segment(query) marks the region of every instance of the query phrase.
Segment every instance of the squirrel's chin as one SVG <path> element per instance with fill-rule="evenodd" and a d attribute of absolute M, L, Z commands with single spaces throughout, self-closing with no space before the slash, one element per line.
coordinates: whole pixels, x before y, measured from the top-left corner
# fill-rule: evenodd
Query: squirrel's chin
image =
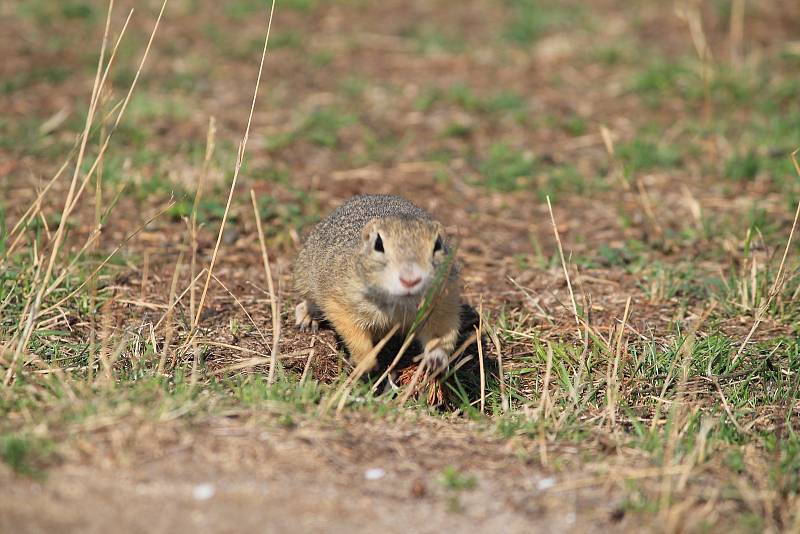
<path fill-rule="evenodd" d="M 391 289 L 386 289 L 385 291 L 387 296 L 391 298 L 401 299 L 406 300 L 410 300 L 417 299 L 421 298 L 425 291 L 425 289 L 404 290 L 400 289 L 393 288 Z"/>
<path fill-rule="evenodd" d="M 411 300 L 412 299 L 421 297 L 422 292 L 418 291 L 414 291 L 412 292 L 390 292 L 388 293 L 390 297 L 403 299 L 407 299 Z"/>

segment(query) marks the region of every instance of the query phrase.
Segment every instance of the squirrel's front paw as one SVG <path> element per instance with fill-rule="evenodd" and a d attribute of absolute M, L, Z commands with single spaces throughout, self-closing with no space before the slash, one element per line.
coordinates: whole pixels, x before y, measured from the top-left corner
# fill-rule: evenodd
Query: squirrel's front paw
<path fill-rule="evenodd" d="M 296 318 L 296 325 L 300 331 L 306 331 L 310 329 L 312 333 L 317 333 L 319 326 L 318 321 L 314 319 L 307 301 L 305 300 L 297 304 L 295 312 Z"/>
<path fill-rule="evenodd" d="M 440 347 L 435 347 L 425 352 L 422 363 L 431 375 L 435 375 L 441 373 L 447 368 L 449 361 L 449 353 Z"/>

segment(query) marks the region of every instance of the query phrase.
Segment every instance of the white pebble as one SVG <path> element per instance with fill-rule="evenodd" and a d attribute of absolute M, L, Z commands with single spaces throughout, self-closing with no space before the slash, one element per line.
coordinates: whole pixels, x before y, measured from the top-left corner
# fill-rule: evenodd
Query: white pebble
<path fill-rule="evenodd" d="M 539 480 L 537 484 L 537 488 L 541 491 L 546 490 L 553 487 L 554 486 L 556 482 L 554 478 L 544 478 L 540 480 Z"/>
<path fill-rule="evenodd" d="M 371 468 L 366 471 L 364 476 L 366 480 L 378 480 L 384 477 L 386 473 L 384 469 L 378 468 Z"/>
<path fill-rule="evenodd" d="M 193 491 L 193 496 L 195 500 L 203 501 L 209 499 L 213 497 L 215 493 L 215 488 L 213 484 L 205 483 L 194 486 Z"/>

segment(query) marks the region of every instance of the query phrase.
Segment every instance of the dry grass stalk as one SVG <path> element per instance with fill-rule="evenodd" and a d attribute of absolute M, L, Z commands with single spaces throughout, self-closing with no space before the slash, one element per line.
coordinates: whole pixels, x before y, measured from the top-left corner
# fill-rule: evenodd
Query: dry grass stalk
<path fill-rule="evenodd" d="M 113 338 L 113 317 L 110 311 L 110 307 L 107 303 L 103 308 L 103 312 L 101 322 L 100 343 L 100 348 L 98 352 L 98 357 L 107 380 L 111 379 L 110 348 L 111 342 Z M 94 362 L 90 361 L 89 366 L 93 371 Z"/>
<path fill-rule="evenodd" d="M 482 342 L 483 320 L 483 304 L 481 299 L 479 307 L 479 322 L 476 328 L 476 337 L 477 341 L 479 365 L 480 383 L 480 411 L 482 415 L 485 411 L 485 386 L 486 388 L 483 351 Z"/>
<path fill-rule="evenodd" d="M 561 262 L 567 285 L 572 306 L 572 309 L 576 323 L 578 326 L 578 337 L 581 338 L 580 321 L 577 305 L 567 265 L 563 251 L 563 247 L 556 223 L 549 195 L 546 198 L 552 226 L 558 249 Z"/>
<path fill-rule="evenodd" d="M 652 200 L 646 189 L 642 180 L 636 180 L 636 183 L 639 194 L 640 203 L 647 218 L 651 223 L 654 230 L 659 239 L 662 239 L 664 235 L 664 231 L 655 214 Z"/>
<path fill-rule="evenodd" d="M 315 354 L 315 344 L 317 339 L 317 335 L 315 333 L 312 337 L 311 343 L 309 349 L 309 354 L 299 381 L 299 385 L 303 385 L 309 374 L 310 367 Z"/>
<path fill-rule="evenodd" d="M 254 191 L 251 188 L 250 193 L 256 225 L 266 280 L 268 287 L 272 317 L 273 335 L 273 341 L 271 353 L 272 364 L 270 366 L 268 377 L 268 384 L 274 383 L 275 367 L 277 364 L 281 329 L 280 312 L 280 305 L 278 297 L 275 291 L 274 284 L 262 227 Z"/>
<path fill-rule="evenodd" d="M 549 386 L 553 361 L 553 351 L 552 346 L 548 341 L 547 348 L 547 358 L 545 376 L 542 386 L 542 390 L 539 405 L 537 409 L 539 422 L 538 429 L 538 438 L 540 462 L 544 466 L 548 466 L 548 455 L 544 421 L 549 415 L 550 410 L 553 403 L 550 397 Z"/>
<path fill-rule="evenodd" d="M 209 171 L 211 158 L 213 154 L 215 146 L 216 125 L 214 117 L 210 117 L 208 127 L 206 139 L 206 145 L 202 170 L 198 178 L 189 225 L 191 253 L 191 259 L 190 270 L 192 283 L 190 285 L 190 317 L 195 317 L 196 306 L 195 275 L 197 267 L 198 235 L 197 214 L 204 187 Z"/>
<path fill-rule="evenodd" d="M 142 274 L 140 286 L 140 300 L 145 300 L 146 288 L 149 276 L 150 264 L 149 251 L 145 249 L 143 256 L 143 261 Z"/>
<path fill-rule="evenodd" d="M 618 372 L 623 350 L 623 341 L 630 310 L 631 298 L 632 297 L 628 296 L 623 314 L 622 322 L 618 327 L 618 333 L 615 348 L 613 352 L 613 368 L 610 360 L 608 365 L 606 394 L 607 400 L 607 416 L 612 429 L 616 430 L 616 412 L 619 396 Z"/>
<path fill-rule="evenodd" d="M 169 307 L 165 313 L 166 317 L 166 328 L 164 344 L 161 353 L 157 368 L 157 375 L 163 374 L 165 366 L 171 346 L 174 330 L 174 326 L 172 320 L 172 312 L 176 298 L 176 292 L 178 279 L 180 274 L 183 255 L 180 254 L 177 261 L 170 286 L 169 299 Z M 155 342 L 153 348 L 155 351 Z"/>
<path fill-rule="evenodd" d="M 510 409 L 509 400 L 507 395 L 503 363 L 502 349 L 499 337 L 496 332 L 495 328 L 487 324 L 486 330 L 492 340 L 498 364 L 498 376 L 500 384 L 501 407 L 504 413 L 507 413 Z"/>
<path fill-rule="evenodd" d="M 551 403 L 549 388 L 549 384 L 551 376 L 553 360 L 553 351 L 552 346 L 548 341 L 546 352 L 546 364 L 545 373 L 538 405 L 535 411 L 537 418 L 541 420 L 547 417 L 549 414 Z"/>

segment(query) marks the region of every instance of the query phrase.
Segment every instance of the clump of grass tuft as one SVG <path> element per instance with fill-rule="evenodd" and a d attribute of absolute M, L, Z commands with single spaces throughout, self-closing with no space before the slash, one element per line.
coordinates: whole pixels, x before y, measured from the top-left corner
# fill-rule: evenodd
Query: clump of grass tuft
<path fill-rule="evenodd" d="M 333 109 L 322 108 L 314 111 L 308 115 L 301 125 L 293 131 L 270 139 L 267 143 L 267 149 L 277 150 L 291 144 L 300 139 L 305 139 L 318 146 L 326 148 L 335 148 L 339 143 L 339 133 L 342 128 L 355 122 L 356 116 Z"/>
<path fill-rule="evenodd" d="M 554 27 L 569 23 L 573 23 L 581 18 L 580 10 L 573 5 L 569 9 L 561 7 L 556 3 L 540 0 L 504 0 L 510 10 L 509 21 L 505 29 L 504 37 L 511 42 L 520 46 L 532 44 L 539 39 L 548 31 Z"/>
<path fill-rule="evenodd" d="M 483 176 L 482 184 L 488 188 L 507 192 L 525 188 L 531 183 L 532 177 L 537 168 L 535 160 L 532 156 L 517 150 L 504 143 L 496 143 L 491 146 L 487 157 L 480 165 L 480 170 Z"/>
<path fill-rule="evenodd" d="M 453 466 L 447 466 L 442 472 L 440 478 L 441 484 L 447 489 L 454 491 L 472 490 L 477 484 L 477 480 L 474 476 L 462 472 Z"/>
<path fill-rule="evenodd" d="M 52 456 L 54 445 L 49 441 L 19 434 L 0 434 L 0 459 L 10 467 L 15 473 L 31 477 L 42 477 L 44 473 L 43 469 Z"/>

